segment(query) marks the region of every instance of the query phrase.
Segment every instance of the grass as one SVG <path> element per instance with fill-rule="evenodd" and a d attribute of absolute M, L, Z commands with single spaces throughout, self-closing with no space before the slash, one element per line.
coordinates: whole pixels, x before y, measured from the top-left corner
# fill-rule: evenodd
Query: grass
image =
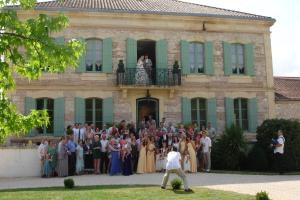
<path fill-rule="evenodd" d="M 48 200 L 52 199 L 59 200 L 100 200 L 98 199 L 105 200 L 154 200 L 195 200 L 193 199 L 202 200 L 253 200 L 256 198 L 253 196 L 240 194 L 232 192 L 228 192 L 216 190 L 212 190 L 203 188 L 195 188 L 193 193 L 186 193 L 182 190 L 176 191 L 171 190 L 171 188 L 167 188 L 167 190 L 163 190 L 158 186 L 120 186 L 100 186 L 78 187 L 69 190 L 61 187 L 46 188 L 28 189 L 17 189 L 0 191 L 0 200 Z"/>

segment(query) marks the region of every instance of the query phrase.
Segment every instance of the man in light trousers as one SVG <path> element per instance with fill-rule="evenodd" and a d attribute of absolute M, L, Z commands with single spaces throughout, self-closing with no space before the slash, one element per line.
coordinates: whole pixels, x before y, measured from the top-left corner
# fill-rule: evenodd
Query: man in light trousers
<path fill-rule="evenodd" d="M 209 172 L 211 167 L 211 149 L 212 145 L 211 143 L 211 139 L 207 136 L 205 135 L 207 134 L 206 131 L 203 131 L 201 140 L 200 141 L 200 142 L 202 146 L 203 151 L 204 165 L 206 171 Z"/>
<path fill-rule="evenodd" d="M 177 148 L 173 146 L 172 151 L 168 153 L 167 158 L 166 168 L 166 172 L 163 178 L 162 184 L 160 188 L 165 189 L 169 178 L 170 173 L 175 173 L 183 180 L 184 186 L 184 191 L 187 192 L 192 192 L 192 191 L 189 187 L 187 181 L 186 176 L 183 171 L 180 164 L 181 156 L 179 152 L 177 152 Z"/>

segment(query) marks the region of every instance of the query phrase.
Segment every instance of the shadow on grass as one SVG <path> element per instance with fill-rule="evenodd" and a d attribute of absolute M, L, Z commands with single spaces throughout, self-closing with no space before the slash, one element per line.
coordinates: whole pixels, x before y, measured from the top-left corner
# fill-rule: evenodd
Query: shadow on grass
<path fill-rule="evenodd" d="M 137 189 L 155 187 L 159 188 L 159 186 L 157 185 L 110 185 L 92 186 L 78 186 L 74 185 L 76 186 L 72 189 L 66 189 L 63 187 L 53 187 L 35 188 L 31 188 L 13 189 L 1 190 L 1 192 L 20 192 L 27 191 L 25 192 L 34 191 L 48 191 L 46 192 L 53 191 L 77 191 L 90 190 L 109 189 L 131 189 Z"/>
<path fill-rule="evenodd" d="M 175 194 L 184 195 L 190 195 L 196 193 L 194 191 L 188 192 L 183 191 L 185 190 L 180 190 L 166 189 L 167 191 L 171 191 L 175 193 Z"/>

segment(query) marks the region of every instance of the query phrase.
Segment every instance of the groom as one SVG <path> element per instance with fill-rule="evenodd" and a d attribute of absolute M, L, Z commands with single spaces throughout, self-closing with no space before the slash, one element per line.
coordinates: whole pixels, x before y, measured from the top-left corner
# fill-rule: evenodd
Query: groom
<path fill-rule="evenodd" d="M 147 73 L 150 80 L 152 81 L 152 74 L 153 76 L 152 71 L 152 62 L 150 58 L 149 59 L 148 54 L 145 54 L 144 59 L 145 57 L 144 62 L 144 67 Z"/>

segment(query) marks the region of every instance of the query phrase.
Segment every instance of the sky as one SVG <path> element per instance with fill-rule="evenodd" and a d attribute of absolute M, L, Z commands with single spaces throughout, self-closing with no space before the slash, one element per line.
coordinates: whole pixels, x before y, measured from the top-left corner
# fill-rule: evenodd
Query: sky
<path fill-rule="evenodd" d="M 276 19 L 276 22 L 271 28 L 272 53 L 273 59 L 273 72 L 275 76 L 300 76 L 300 7 L 300 1 L 298 0 L 227 0 L 180 0 L 182 1 L 195 3 L 212 6 L 234 10 L 271 17 Z"/>

